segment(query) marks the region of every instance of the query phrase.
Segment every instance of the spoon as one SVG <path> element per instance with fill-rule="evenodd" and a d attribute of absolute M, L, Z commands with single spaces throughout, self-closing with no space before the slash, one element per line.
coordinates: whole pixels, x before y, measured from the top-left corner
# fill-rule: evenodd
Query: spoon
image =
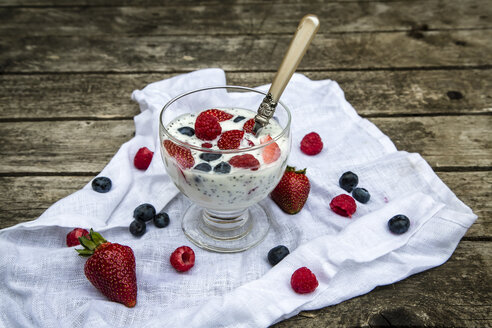
<path fill-rule="evenodd" d="M 259 135 L 262 128 L 268 124 L 273 115 L 279 99 L 307 50 L 319 27 L 319 20 L 316 15 L 308 14 L 302 18 L 297 29 L 295 34 L 274 78 L 268 93 L 259 106 L 257 115 L 255 117 L 255 124 L 252 131 L 255 135 Z"/>

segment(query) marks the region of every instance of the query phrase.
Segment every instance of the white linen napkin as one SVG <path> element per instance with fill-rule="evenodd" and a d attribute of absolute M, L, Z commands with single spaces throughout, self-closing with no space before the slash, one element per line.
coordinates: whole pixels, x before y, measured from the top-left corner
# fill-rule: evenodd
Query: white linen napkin
<path fill-rule="evenodd" d="M 271 209 L 276 219 L 265 241 L 248 251 L 232 254 L 219 254 L 200 249 L 187 240 L 180 229 L 180 217 L 190 202 L 181 195 L 166 174 L 160 155 L 158 132 L 158 115 L 165 103 L 178 94 L 201 87 L 226 84 L 224 71 L 217 69 L 205 69 L 154 83 L 133 92 L 132 98 L 139 103 L 142 112 L 135 117 L 136 136 L 123 145 L 100 174 L 113 180 L 112 190 L 104 194 L 93 192 L 89 181 L 84 188 L 54 204 L 36 220 L 0 230 L 0 326 L 11 327 L 265 327 L 303 311 L 329 306 L 368 292 L 379 285 L 390 284 L 443 263 L 451 256 L 459 241 L 476 218 L 475 214 L 453 194 L 419 155 L 396 150 L 394 144 L 373 124 L 357 115 L 336 82 L 328 80 L 312 81 L 300 74 L 295 74 L 281 98 L 292 111 L 293 148 L 288 163 L 299 168 L 306 167 L 312 190 L 304 209 L 296 215 L 286 215 L 268 197 L 263 203 Z M 131 309 L 108 300 L 88 282 L 83 273 L 84 260 L 65 244 L 65 236 L 74 227 L 93 228 L 103 234 L 108 240 L 131 246 L 136 256 L 138 288 L 137 306 Z M 340 216 L 331 211 L 329 205 L 332 198 L 346 192 L 338 186 L 339 175 L 349 170 L 359 175 L 359 185 L 371 192 L 371 201 L 360 205 L 351 219 Z M 158 210 L 165 208 L 172 220 L 167 228 L 159 229 L 148 223 L 147 233 L 140 238 L 133 237 L 128 230 L 134 208 L 143 203 L 152 203 Z M 290 286 L 290 276 L 301 266 L 309 267 L 318 277 L 319 287 L 311 294 L 296 294 Z M 170 253 L 181 245 L 192 246 L 196 255 L 196 265 L 186 273 L 177 273 L 169 263 Z M 302 137 L 312 131 L 319 133 L 324 143 L 324 150 L 316 156 L 303 155 L 298 147 Z M 398 237 L 387 230 L 387 220 L 399 213 L 409 216 L 411 223 L 409 231 Z M 155 152 L 151 165 L 145 172 L 133 167 L 134 154 L 144 145 Z M 292 253 L 273 268 L 267 261 L 267 251 L 280 244 L 286 245 Z M 260 86 L 260 90 L 267 91 L 269 86 Z"/>

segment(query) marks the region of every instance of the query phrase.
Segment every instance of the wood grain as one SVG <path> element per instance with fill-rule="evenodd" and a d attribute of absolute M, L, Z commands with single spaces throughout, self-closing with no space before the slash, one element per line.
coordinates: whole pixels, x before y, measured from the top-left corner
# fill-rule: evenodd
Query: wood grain
<path fill-rule="evenodd" d="M 492 252 L 492 244 L 485 242 L 474 242 L 462 241 L 450 259 L 441 266 L 410 277 L 395 284 L 379 287 L 367 294 L 349 300 L 334 306 L 315 311 L 306 312 L 273 326 L 277 328 L 352 327 L 484 327 L 489 326 L 492 319 L 492 305 L 484 300 L 490 299 L 490 291 L 486 282 L 491 280 Z M 302 316 L 306 313 L 311 317 Z"/>
<path fill-rule="evenodd" d="M 347 2 L 342 6 L 337 2 L 299 3 L 286 3 L 266 2 L 228 5 L 223 3 L 201 4 L 193 4 L 171 3 L 165 6 L 132 7 L 58 7 L 0 8 L 0 16 L 2 20 L 0 27 L 0 35 L 8 36 L 17 34 L 20 30 L 31 36 L 110 35 L 204 35 L 219 34 L 223 35 L 254 34 L 293 34 L 301 17 L 308 13 L 314 13 L 323 18 L 318 34 L 333 33 L 391 31 L 407 31 L 419 29 L 478 29 L 491 28 L 492 8 L 486 0 L 454 1 L 433 1 L 375 2 Z"/>
<path fill-rule="evenodd" d="M 314 80 L 329 79 L 337 81 L 344 91 L 347 99 L 362 116 L 390 116 L 423 114 L 427 115 L 492 113 L 492 70 L 428 70 L 418 71 L 409 71 L 305 72 L 306 76 Z M 100 119 L 131 118 L 139 113 L 138 105 L 130 100 L 132 90 L 144 88 L 149 83 L 168 78 L 177 74 L 30 74 L 28 75 L 0 75 L 0 120 L 19 119 L 88 118 Z M 267 72 L 227 72 L 227 83 L 233 85 L 243 85 L 253 87 L 270 83 L 275 73 Z M 460 94 L 461 98 L 450 98 L 449 92 Z"/>
<path fill-rule="evenodd" d="M 76 191 L 92 180 L 93 176 L 56 176 L 6 176 L 0 177 L 0 229 L 19 223 L 35 219 L 43 213 L 50 205 Z M 489 236 L 492 232 L 492 206 L 488 200 L 492 197 L 492 193 L 489 187 L 492 183 L 492 176 L 487 172 L 437 172 L 440 177 L 462 201 L 473 209 L 478 218 L 466 234 L 465 238 L 481 238 Z"/>
<path fill-rule="evenodd" d="M 291 35 L 237 36 L 188 36 L 184 38 L 180 36 L 123 36 L 116 38 L 108 36 L 41 36 L 22 36 L 0 38 L 0 72 L 8 73 L 55 72 L 163 72 L 191 71 L 200 68 L 219 67 L 229 71 L 275 71 L 285 52 L 291 39 Z M 466 30 L 464 31 L 427 31 L 417 38 L 404 32 L 393 32 L 319 35 L 315 37 L 306 55 L 300 65 L 298 70 L 363 70 L 388 68 L 395 69 L 449 67 L 488 68 L 492 63 L 492 30 Z M 466 42 L 465 47 L 456 43 Z"/>
<path fill-rule="evenodd" d="M 0 154 L 0 173 L 28 172 L 48 173 L 62 172 L 66 174 L 72 172 L 99 172 L 118 150 L 119 146 L 130 139 L 134 132 L 133 120 L 115 120 L 113 121 L 59 121 L 55 124 L 49 121 L 19 122 L 10 122 L 0 123 Z M 491 134 L 483 134 L 492 125 L 492 116 L 487 116 L 414 117 L 372 118 L 371 121 L 393 140 L 399 149 L 419 153 L 435 168 L 461 168 L 467 166 L 475 168 L 490 168 L 492 159 L 489 153 L 483 150 L 491 148 Z"/>

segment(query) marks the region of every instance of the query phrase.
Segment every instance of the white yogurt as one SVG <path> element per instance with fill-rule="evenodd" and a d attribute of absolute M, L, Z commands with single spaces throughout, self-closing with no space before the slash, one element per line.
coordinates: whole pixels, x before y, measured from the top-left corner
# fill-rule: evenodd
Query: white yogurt
<path fill-rule="evenodd" d="M 161 151 L 167 171 L 180 191 L 192 200 L 203 207 L 217 211 L 234 211 L 246 208 L 260 201 L 268 195 L 278 183 L 284 172 L 290 147 L 290 139 L 287 133 L 276 141 L 281 151 L 279 158 L 271 163 L 265 164 L 262 155 L 265 147 L 248 151 L 251 147 L 246 139 L 252 141 L 256 146 L 260 145 L 260 138 L 268 134 L 274 137 L 280 134 L 283 129 L 273 118 L 268 125 L 261 130 L 261 137 L 257 139 L 252 133 L 245 133 L 240 148 L 237 153 L 222 153 L 219 159 L 207 161 L 199 157 L 203 152 L 191 149 L 191 153 L 195 162 L 193 168 L 184 169 L 179 167 L 174 158 L 170 157 L 163 146 Z M 166 128 L 171 135 L 183 142 L 200 147 L 204 142 L 212 143 L 211 153 L 215 150 L 219 150 L 217 143 L 220 136 L 211 141 L 199 140 L 196 135 L 188 136 L 181 133 L 177 130 L 185 126 L 193 128 L 197 114 L 185 114 L 173 120 Z M 231 119 L 221 122 L 222 133 L 231 130 L 242 130 L 244 123 L 255 116 L 256 112 L 241 108 L 225 109 L 220 109 L 233 115 Z M 223 162 L 227 163 L 233 156 L 251 154 L 259 161 L 260 165 L 259 169 L 255 170 L 230 166 L 230 173 L 222 173 L 214 171 L 215 166 Z M 205 172 L 194 168 L 201 163 L 208 163 L 211 167 L 211 171 Z M 246 118 L 236 123 L 234 119 L 241 115 Z"/>

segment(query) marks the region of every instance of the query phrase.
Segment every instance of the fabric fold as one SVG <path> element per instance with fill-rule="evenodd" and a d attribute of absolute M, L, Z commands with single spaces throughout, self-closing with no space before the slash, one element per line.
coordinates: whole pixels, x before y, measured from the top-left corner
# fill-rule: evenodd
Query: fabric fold
<path fill-rule="evenodd" d="M 11 327 L 113 327 L 265 327 L 303 311 L 329 306 L 368 292 L 380 285 L 390 284 L 443 263 L 450 257 L 463 235 L 476 219 L 476 215 L 442 182 L 420 155 L 397 150 L 393 142 L 368 120 L 360 117 L 344 97 L 343 90 L 332 80 L 313 81 L 301 74 L 294 74 L 281 99 L 292 111 L 292 149 L 287 164 L 307 169 L 307 175 L 311 182 L 311 192 L 303 210 L 295 215 L 287 215 L 268 197 L 261 203 L 270 209 L 275 219 L 265 240 L 259 245 L 243 253 L 219 254 L 200 249 L 187 240 L 181 229 L 180 218 L 190 203 L 176 188 L 165 171 L 161 158 L 159 140 L 159 115 L 162 108 L 170 99 L 193 89 L 227 84 L 225 73 L 219 69 L 205 69 L 156 82 L 132 93 L 132 99 L 140 105 L 141 113 L 134 117 L 136 135 L 123 145 L 99 175 L 111 178 L 114 187 L 107 194 L 92 191 L 90 180 L 82 189 L 55 203 L 38 218 L 0 231 L 0 292 L 3 299 L 0 305 L 0 325 Z M 93 228 L 102 232 L 107 240 L 131 246 L 136 256 L 138 288 L 137 306 L 131 309 L 109 301 L 88 282 L 83 273 L 84 260 L 65 244 L 65 236 L 74 227 Z M 372 197 L 367 204 L 357 203 L 357 209 L 351 219 L 340 216 L 331 211 L 329 204 L 334 197 L 345 192 L 338 184 L 339 176 L 349 170 L 359 175 L 359 186 L 368 189 Z M 143 203 L 151 203 L 158 211 L 164 209 L 172 219 L 169 227 L 159 229 L 150 224 L 142 238 L 135 238 L 128 231 L 134 208 Z M 316 274 L 320 284 L 314 293 L 301 295 L 294 293 L 289 283 L 292 272 L 304 265 Z M 196 252 L 195 266 L 186 273 L 177 273 L 169 263 L 169 255 L 180 245 L 190 245 Z M 307 156 L 298 149 L 303 136 L 312 131 L 319 132 L 324 143 L 324 150 L 316 156 Z M 394 235 L 388 231 L 387 222 L 395 214 L 404 214 L 411 219 L 410 229 L 404 235 Z M 154 152 L 154 158 L 146 172 L 133 167 L 133 158 L 138 149 L 145 146 Z M 287 246 L 292 253 L 273 268 L 266 259 L 269 249 L 281 244 Z M 242 101 L 240 94 L 217 95 Z M 266 92 L 268 84 L 257 88 Z M 254 108 L 258 104 L 243 104 Z"/>

